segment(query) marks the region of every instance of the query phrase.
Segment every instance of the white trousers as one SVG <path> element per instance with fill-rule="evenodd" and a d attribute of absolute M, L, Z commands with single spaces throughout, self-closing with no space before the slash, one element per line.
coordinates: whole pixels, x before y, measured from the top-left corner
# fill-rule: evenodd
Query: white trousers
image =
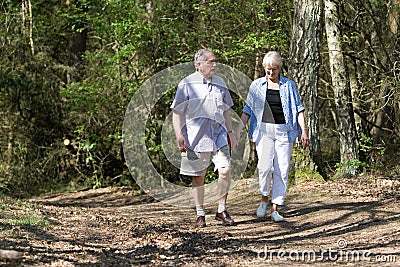
<path fill-rule="evenodd" d="M 262 196 L 269 196 L 271 192 L 271 181 L 273 181 L 271 203 L 279 205 L 283 205 L 287 189 L 290 160 L 294 143 L 289 143 L 288 139 L 287 128 L 286 124 L 278 124 L 262 123 L 260 129 L 262 136 L 261 140 L 256 145 L 256 149 L 258 157 L 259 185 Z"/>

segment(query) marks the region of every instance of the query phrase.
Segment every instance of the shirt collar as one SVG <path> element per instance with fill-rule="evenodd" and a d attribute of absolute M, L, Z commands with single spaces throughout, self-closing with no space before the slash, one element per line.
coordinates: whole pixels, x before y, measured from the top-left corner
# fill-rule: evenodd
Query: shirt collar
<path fill-rule="evenodd" d="M 264 77 L 261 77 L 261 86 L 265 86 L 267 84 L 267 80 L 266 76 L 262 76 Z M 282 81 L 282 76 L 280 76 L 279 84 L 280 86 L 283 82 Z"/>
<path fill-rule="evenodd" d="M 261 78 L 261 86 L 263 86 L 267 84 L 267 80 L 265 76 Z"/>

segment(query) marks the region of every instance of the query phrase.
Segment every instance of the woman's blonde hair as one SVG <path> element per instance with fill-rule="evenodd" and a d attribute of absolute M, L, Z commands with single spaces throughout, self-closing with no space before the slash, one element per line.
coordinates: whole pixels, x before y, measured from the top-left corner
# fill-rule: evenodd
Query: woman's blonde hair
<path fill-rule="evenodd" d="M 264 67 L 271 66 L 278 66 L 280 69 L 283 65 L 283 60 L 281 56 L 278 52 L 274 51 L 269 51 L 264 57 L 262 64 Z"/>

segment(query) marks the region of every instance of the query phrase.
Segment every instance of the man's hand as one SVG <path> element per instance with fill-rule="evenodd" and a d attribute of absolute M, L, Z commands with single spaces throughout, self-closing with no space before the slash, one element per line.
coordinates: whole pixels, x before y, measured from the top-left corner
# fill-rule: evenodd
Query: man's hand
<path fill-rule="evenodd" d="M 236 136 L 233 132 L 229 132 L 231 133 L 228 133 L 228 142 L 231 150 L 234 150 L 238 145 L 238 140 Z"/>
<path fill-rule="evenodd" d="M 184 152 L 186 152 L 186 142 L 184 136 L 180 133 L 177 137 L 177 144 L 179 151 Z"/>

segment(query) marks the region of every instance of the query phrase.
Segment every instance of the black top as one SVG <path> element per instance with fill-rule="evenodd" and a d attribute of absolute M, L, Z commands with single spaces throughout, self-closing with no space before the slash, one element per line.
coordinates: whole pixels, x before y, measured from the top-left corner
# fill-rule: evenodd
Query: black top
<path fill-rule="evenodd" d="M 281 101 L 280 96 L 280 92 L 279 90 L 275 90 L 269 89 L 268 91 L 267 89 L 266 100 L 263 115 L 262 122 L 269 123 L 280 124 L 284 124 L 286 123 L 284 115 Z"/>

